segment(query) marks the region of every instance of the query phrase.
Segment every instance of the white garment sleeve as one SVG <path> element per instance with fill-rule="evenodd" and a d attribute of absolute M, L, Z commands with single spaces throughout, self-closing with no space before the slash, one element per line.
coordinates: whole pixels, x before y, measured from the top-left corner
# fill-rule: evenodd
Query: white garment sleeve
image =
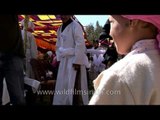
<path fill-rule="evenodd" d="M 102 50 L 92 49 L 87 49 L 87 53 L 98 54 L 103 54 L 107 51 L 106 50 Z"/>
<path fill-rule="evenodd" d="M 32 29 L 34 31 L 35 26 L 33 22 L 29 21 L 28 24 L 28 28 Z"/>
<path fill-rule="evenodd" d="M 60 35 L 59 37 L 60 33 L 60 27 L 57 31 L 57 35 L 56 48 L 56 55 L 57 61 L 60 61 L 61 57 L 60 58 L 60 53 L 59 49 L 60 45 Z"/>
<path fill-rule="evenodd" d="M 25 76 L 24 79 L 24 83 L 32 87 L 32 89 L 34 93 L 38 90 L 40 86 L 40 82 L 38 80 L 30 78 Z"/>
<path fill-rule="evenodd" d="M 36 41 L 35 37 L 31 34 L 30 39 L 31 44 L 30 42 L 31 46 L 31 49 L 30 47 L 31 53 L 31 58 L 37 58 L 38 52 Z"/>
<path fill-rule="evenodd" d="M 72 29 L 73 31 L 73 38 L 75 42 L 75 57 L 73 63 L 83 65 L 85 64 L 85 60 L 81 58 L 84 58 L 86 54 L 85 55 L 86 49 L 85 42 L 82 29 L 80 25 L 78 23 L 73 25 L 74 29 Z"/>
<path fill-rule="evenodd" d="M 74 48 L 67 48 L 59 47 L 60 56 L 62 57 L 75 55 Z"/>

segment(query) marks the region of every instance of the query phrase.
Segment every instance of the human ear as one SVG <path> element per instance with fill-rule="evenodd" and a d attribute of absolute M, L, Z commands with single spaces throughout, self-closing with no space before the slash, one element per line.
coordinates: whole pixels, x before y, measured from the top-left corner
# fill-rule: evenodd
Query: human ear
<path fill-rule="evenodd" d="M 130 20 L 129 23 L 130 27 L 134 27 L 138 25 L 139 21 L 140 20 Z"/>

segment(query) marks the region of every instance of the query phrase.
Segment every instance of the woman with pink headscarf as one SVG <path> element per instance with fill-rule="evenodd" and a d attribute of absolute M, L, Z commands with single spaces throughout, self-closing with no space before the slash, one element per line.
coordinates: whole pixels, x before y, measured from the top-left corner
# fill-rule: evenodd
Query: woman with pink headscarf
<path fill-rule="evenodd" d="M 108 18 L 111 24 L 110 34 L 112 37 L 116 46 L 117 52 L 121 54 L 126 56 L 108 69 L 104 71 L 94 80 L 94 84 L 95 92 L 90 101 L 88 105 L 153 105 L 160 104 L 160 86 L 159 88 L 160 82 L 160 43 L 160 15 L 112 15 Z"/>

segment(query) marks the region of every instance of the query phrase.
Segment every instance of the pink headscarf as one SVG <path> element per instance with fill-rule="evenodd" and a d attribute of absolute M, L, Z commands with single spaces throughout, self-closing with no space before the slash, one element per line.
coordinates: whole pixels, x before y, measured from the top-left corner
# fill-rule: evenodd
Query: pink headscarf
<path fill-rule="evenodd" d="M 126 17 L 125 18 L 133 20 L 133 19 L 137 19 L 147 22 L 151 23 L 156 27 L 158 28 L 158 32 L 157 36 L 158 46 L 160 49 L 160 15 L 122 15 L 122 17 Z"/>

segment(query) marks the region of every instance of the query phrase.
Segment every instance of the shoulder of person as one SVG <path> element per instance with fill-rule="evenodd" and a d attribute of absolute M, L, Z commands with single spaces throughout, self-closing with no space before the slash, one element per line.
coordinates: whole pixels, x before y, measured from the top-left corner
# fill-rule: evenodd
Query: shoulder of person
<path fill-rule="evenodd" d="M 122 59 L 118 61 L 109 68 L 109 70 L 113 71 L 120 76 L 122 75 L 123 76 L 125 74 L 132 74 L 132 75 L 137 73 L 137 71 L 141 71 L 146 69 L 150 66 L 151 62 L 147 55 L 143 54 L 134 54 L 136 55 L 127 56 Z"/>
<path fill-rule="evenodd" d="M 71 24 L 73 25 L 73 26 L 81 28 L 81 25 L 79 23 L 74 20 L 73 21 Z"/>
<path fill-rule="evenodd" d="M 127 86 L 133 88 L 130 86 L 134 85 L 138 85 L 136 84 L 141 82 L 143 83 L 146 77 L 146 74 L 149 74 L 149 69 L 148 71 L 149 65 L 148 67 L 149 62 L 143 62 L 145 61 L 147 57 L 146 58 L 143 54 L 141 55 L 137 55 L 130 56 L 122 59 L 114 64 L 109 68 L 101 73 L 99 76 L 100 77 L 102 77 L 104 84 L 107 83 L 113 84 L 118 83 L 122 83 Z M 137 60 L 137 57 L 140 57 L 140 60 Z"/>

